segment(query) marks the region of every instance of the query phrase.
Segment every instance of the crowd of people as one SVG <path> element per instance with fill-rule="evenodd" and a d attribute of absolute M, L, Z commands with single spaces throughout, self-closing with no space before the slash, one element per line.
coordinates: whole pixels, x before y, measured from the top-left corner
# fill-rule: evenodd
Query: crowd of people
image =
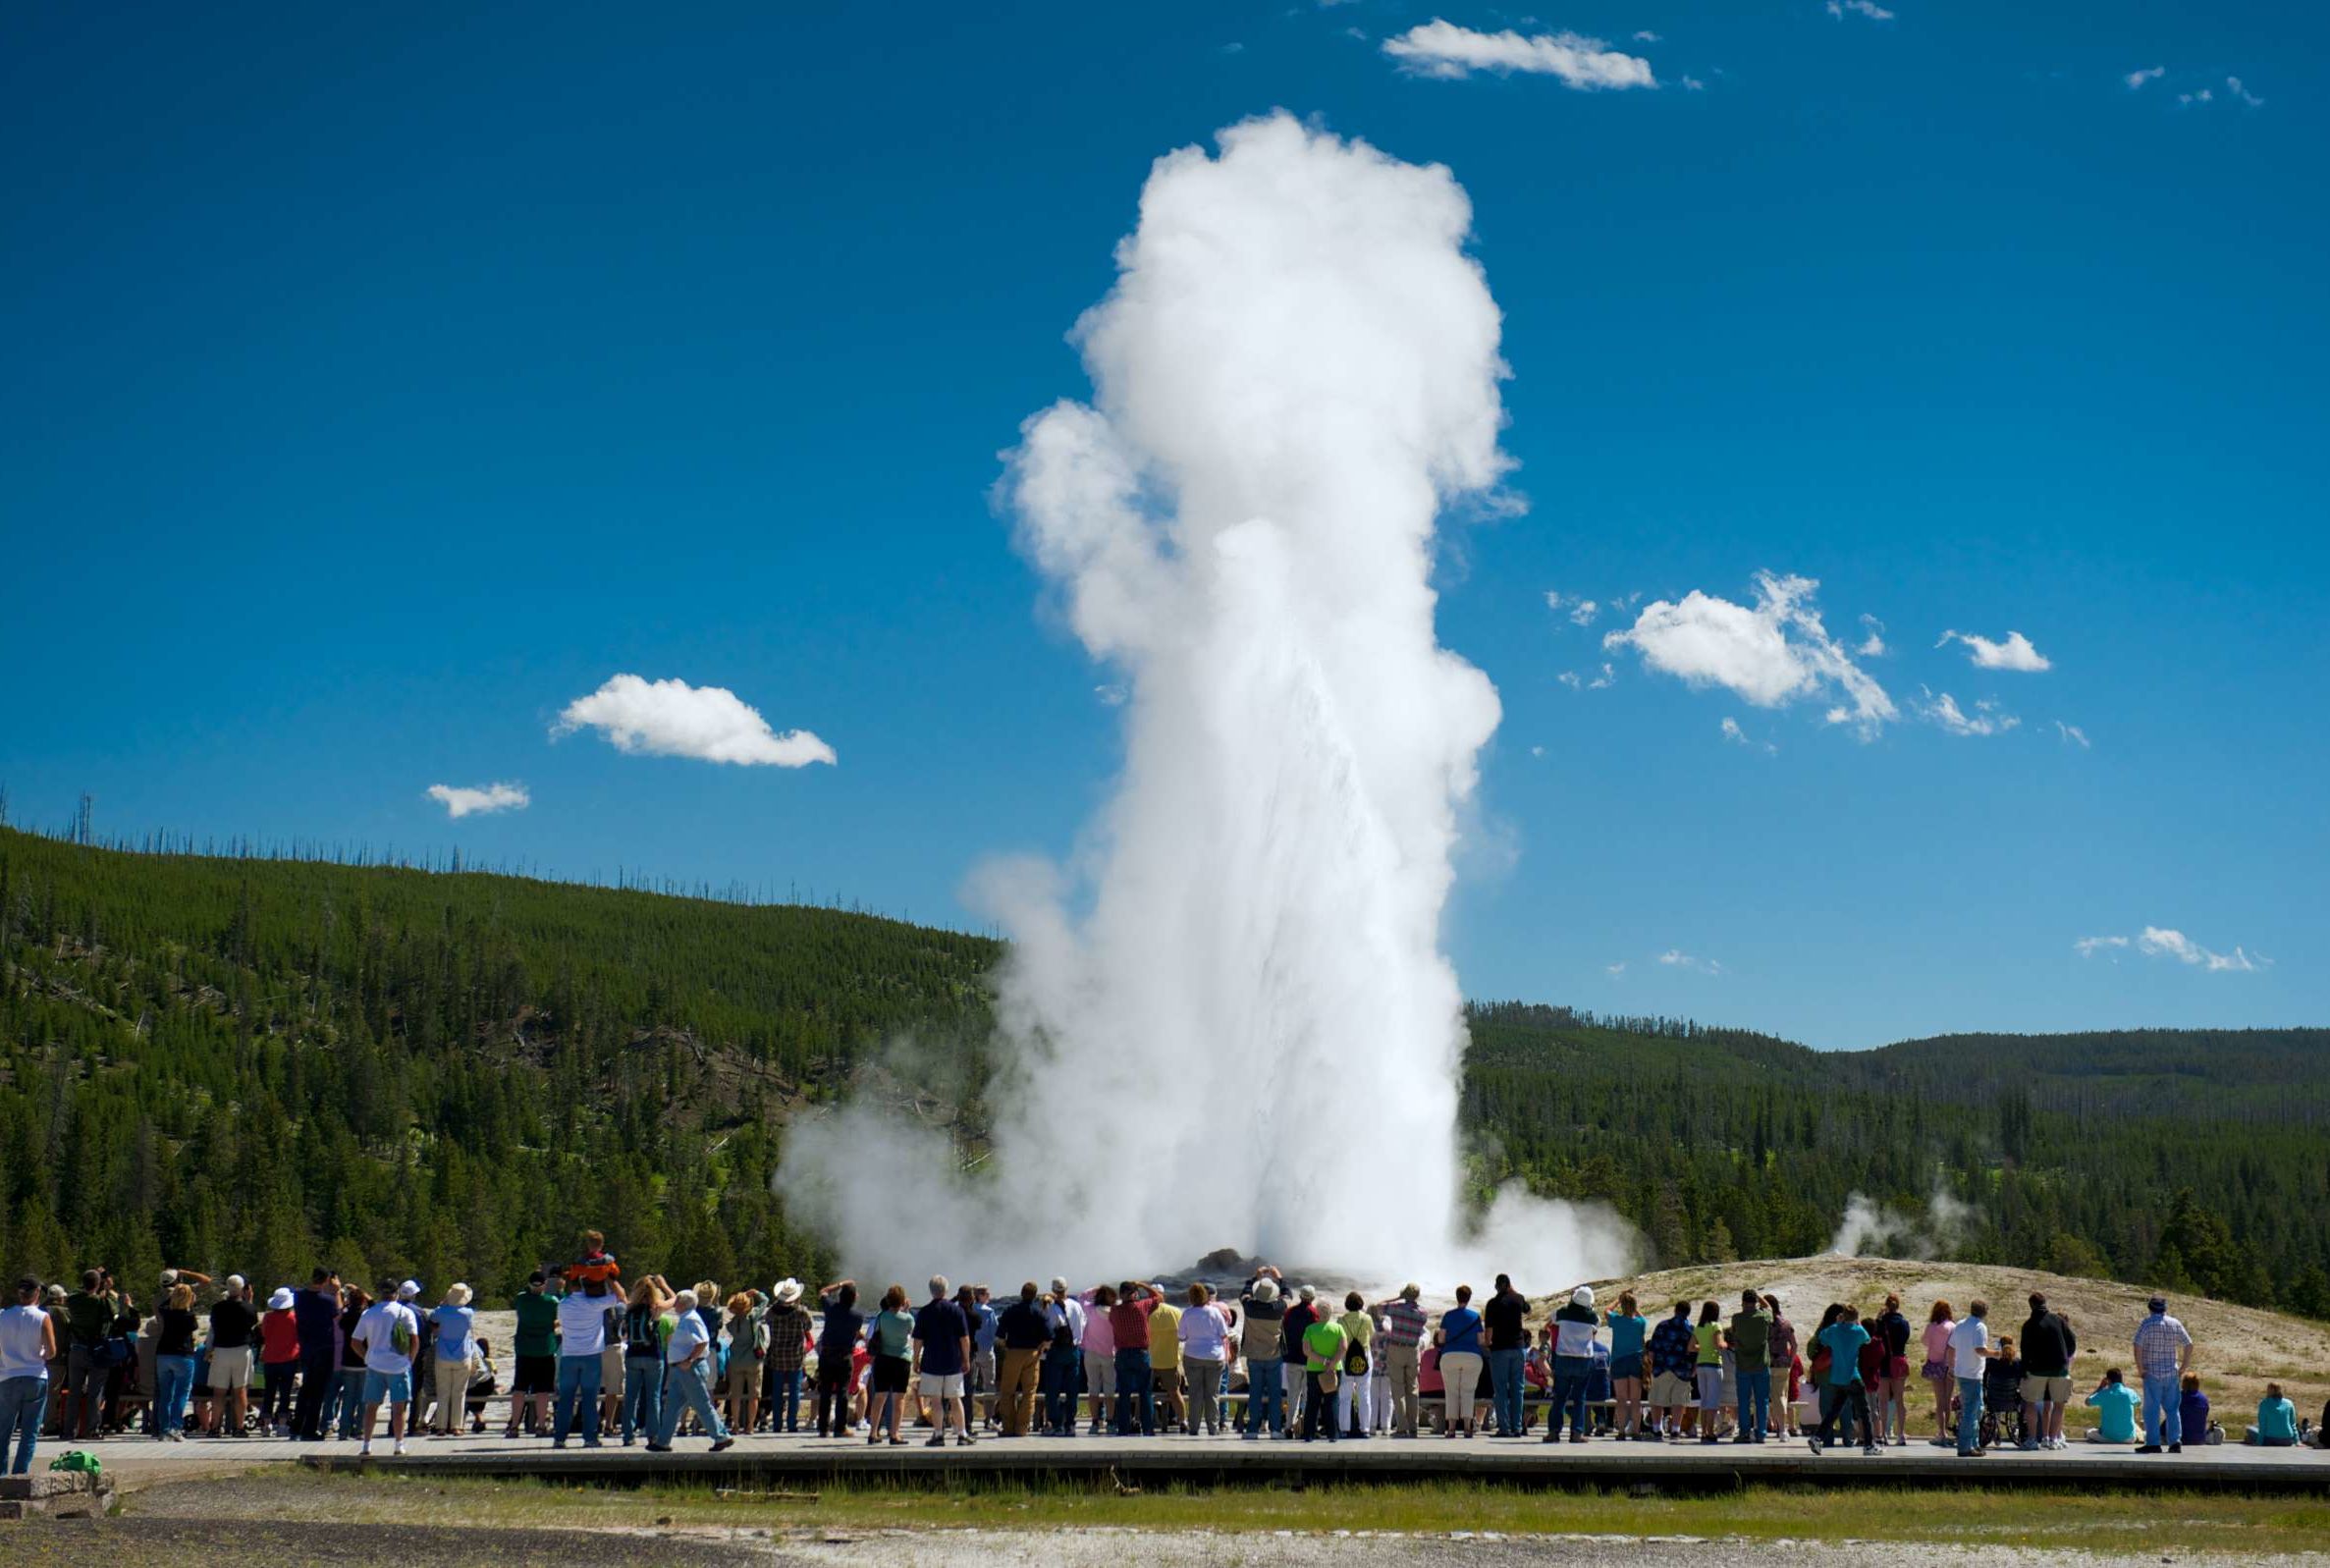
<path fill-rule="evenodd" d="M 740 1433 L 777 1433 L 903 1445 L 912 1427 L 931 1447 L 1032 1435 L 1191 1435 L 1313 1441 L 1476 1437 L 1755 1444 L 1802 1437 L 1815 1454 L 1842 1443 L 1873 1455 L 1909 1443 L 1913 1379 L 1929 1386 L 1932 1441 L 1967 1457 L 2062 1447 L 2074 1399 L 2097 1412 L 2089 1438 L 2152 1455 L 2222 1440 L 2294 1447 L 2313 1435 L 2277 1383 L 2230 1440 L 2194 1371 L 2194 1337 L 2157 1297 L 2128 1342 L 2137 1381 L 2113 1364 L 2079 1395 L 2081 1343 L 2069 1320 L 2034 1291 L 2019 1335 L 1994 1331 L 1987 1304 L 1933 1302 L 1919 1327 L 1892 1295 L 1873 1314 L 1833 1302 L 1802 1332 L 1776 1294 L 1748 1290 L 1734 1304 L 1682 1300 L 1653 1325 L 1631 1290 L 1605 1306 L 1583 1284 L 1533 1326 L 1531 1302 L 1501 1273 L 1485 1301 L 1460 1284 L 1449 1305 L 1429 1311 L 1416 1283 L 1383 1300 L 1292 1283 L 1267 1264 L 1240 1282 L 1023 1283 L 1006 1299 L 934 1275 L 918 1305 L 898 1283 L 875 1294 L 844 1278 L 811 1292 L 793 1278 L 726 1294 L 711 1280 L 678 1289 L 654 1272 L 629 1280 L 595 1230 L 575 1261 L 536 1271 L 515 1300 L 508 1362 L 498 1362 L 466 1284 L 451 1284 L 430 1307 L 417 1280 L 346 1281 L 325 1267 L 261 1298 L 245 1278 L 168 1270 L 146 1311 L 102 1269 L 87 1270 L 77 1291 L 26 1277 L 0 1317 L 0 1433 L 14 1474 L 28 1471 L 39 1436 L 354 1440 L 367 1455 L 381 1427 L 397 1454 L 418 1435 L 488 1432 L 488 1404 L 506 1399 L 505 1436 L 669 1452 L 683 1434 L 726 1450 Z"/>

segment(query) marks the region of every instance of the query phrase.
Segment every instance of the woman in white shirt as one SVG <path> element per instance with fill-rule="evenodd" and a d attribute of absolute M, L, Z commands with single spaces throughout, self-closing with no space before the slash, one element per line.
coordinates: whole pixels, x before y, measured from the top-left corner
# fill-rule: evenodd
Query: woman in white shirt
<path fill-rule="evenodd" d="M 48 1396 L 48 1365 L 57 1355 L 54 1322 L 40 1304 L 40 1282 L 27 1275 L 17 1283 L 16 1304 L 0 1312 L 0 1458 L 6 1458 L 10 1434 L 16 1435 L 14 1456 L 6 1472 L 11 1475 L 29 1474 Z"/>
<path fill-rule="evenodd" d="M 1213 1302 L 1211 1287 L 1201 1282 L 1188 1287 L 1189 1310 L 1180 1317 L 1179 1337 L 1189 1395 L 1188 1431 L 1192 1434 L 1219 1435 L 1221 1430 L 1220 1397 L 1223 1366 L 1227 1355 L 1228 1319 L 1220 1307 Z"/>

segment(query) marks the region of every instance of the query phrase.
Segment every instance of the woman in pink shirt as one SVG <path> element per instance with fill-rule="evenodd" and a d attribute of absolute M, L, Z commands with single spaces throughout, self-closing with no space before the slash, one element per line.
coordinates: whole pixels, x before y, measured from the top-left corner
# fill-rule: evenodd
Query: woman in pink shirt
<path fill-rule="evenodd" d="M 1114 1335 L 1109 1314 L 1117 1303 L 1117 1291 L 1104 1284 L 1082 1297 L 1090 1311 L 1085 1315 L 1085 1331 L 1081 1346 L 1086 1387 L 1092 1402 L 1091 1435 L 1102 1435 L 1107 1430 L 1109 1406 L 1117 1389 Z"/>
<path fill-rule="evenodd" d="M 1949 1417 L 1954 1391 L 1954 1379 L 1950 1359 L 1949 1340 L 1956 1325 L 1950 1305 L 1946 1300 L 1935 1300 L 1930 1311 L 1928 1323 L 1921 1334 L 1924 1360 L 1921 1375 L 1931 1384 L 1934 1393 L 1936 1440 L 1950 1436 Z"/>

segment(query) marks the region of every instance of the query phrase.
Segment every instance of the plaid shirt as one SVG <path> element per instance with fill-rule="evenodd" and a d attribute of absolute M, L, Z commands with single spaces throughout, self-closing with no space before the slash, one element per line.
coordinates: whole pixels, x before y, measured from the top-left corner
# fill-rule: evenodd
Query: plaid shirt
<path fill-rule="evenodd" d="M 1380 1337 L 1381 1342 L 1387 1346 L 1415 1346 L 1421 1343 L 1428 1318 L 1420 1306 L 1403 1298 L 1388 1305 Z"/>
<path fill-rule="evenodd" d="M 1653 1374 L 1670 1374 L 1687 1379 L 1693 1378 L 1697 1362 L 1697 1344 L 1687 1318 L 1669 1317 L 1653 1329 L 1649 1342 Z"/>
<path fill-rule="evenodd" d="M 2135 1333 L 2134 1343 L 2140 1374 L 2145 1379 L 2174 1379 L 2179 1373 L 2178 1359 L 2180 1350 L 2193 1344 L 2192 1336 L 2180 1322 L 2162 1312 L 2145 1318 Z"/>
<path fill-rule="evenodd" d="M 810 1330 L 811 1321 L 807 1310 L 796 1302 L 776 1305 L 768 1310 L 765 1320 L 769 1332 L 766 1364 L 769 1371 L 780 1373 L 799 1372 L 803 1368 L 806 1354 L 805 1341 Z"/>

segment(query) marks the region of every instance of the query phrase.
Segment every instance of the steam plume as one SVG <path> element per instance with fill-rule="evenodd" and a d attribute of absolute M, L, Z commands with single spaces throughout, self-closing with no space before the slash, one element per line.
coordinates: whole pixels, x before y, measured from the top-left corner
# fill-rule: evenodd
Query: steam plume
<path fill-rule="evenodd" d="M 1219 156 L 1184 147 L 1155 164 L 1111 295 L 1076 326 L 1096 399 L 1056 405 L 1027 421 L 1003 484 L 1024 551 L 1058 592 L 1069 626 L 1126 694 L 1121 784 L 1071 868 L 998 862 L 975 878 L 975 894 L 1014 939 L 1000 1001 L 1010 1060 L 994 1092 L 998 1148 L 974 1194 L 953 1178 L 946 1140 L 859 1111 L 795 1128 L 785 1177 L 859 1261 L 906 1277 L 943 1262 L 1018 1276 L 1062 1267 L 1085 1278 L 1188 1260 L 1221 1244 L 1395 1278 L 1497 1263 L 1543 1289 L 1626 1267 L 1627 1237 L 1608 1217 L 1506 1194 L 1492 1207 L 1479 1256 L 1458 1239 L 1457 1073 L 1463 1036 L 1457 980 L 1437 946 L 1459 819 L 1500 706 L 1486 676 L 1436 643 L 1430 572 L 1436 514 L 1448 499 L 1492 490 L 1502 471 L 1499 315 L 1466 243 L 1470 202 L 1445 168 L 1412 166 L 1275 115 L 1222 131 Z"/>

